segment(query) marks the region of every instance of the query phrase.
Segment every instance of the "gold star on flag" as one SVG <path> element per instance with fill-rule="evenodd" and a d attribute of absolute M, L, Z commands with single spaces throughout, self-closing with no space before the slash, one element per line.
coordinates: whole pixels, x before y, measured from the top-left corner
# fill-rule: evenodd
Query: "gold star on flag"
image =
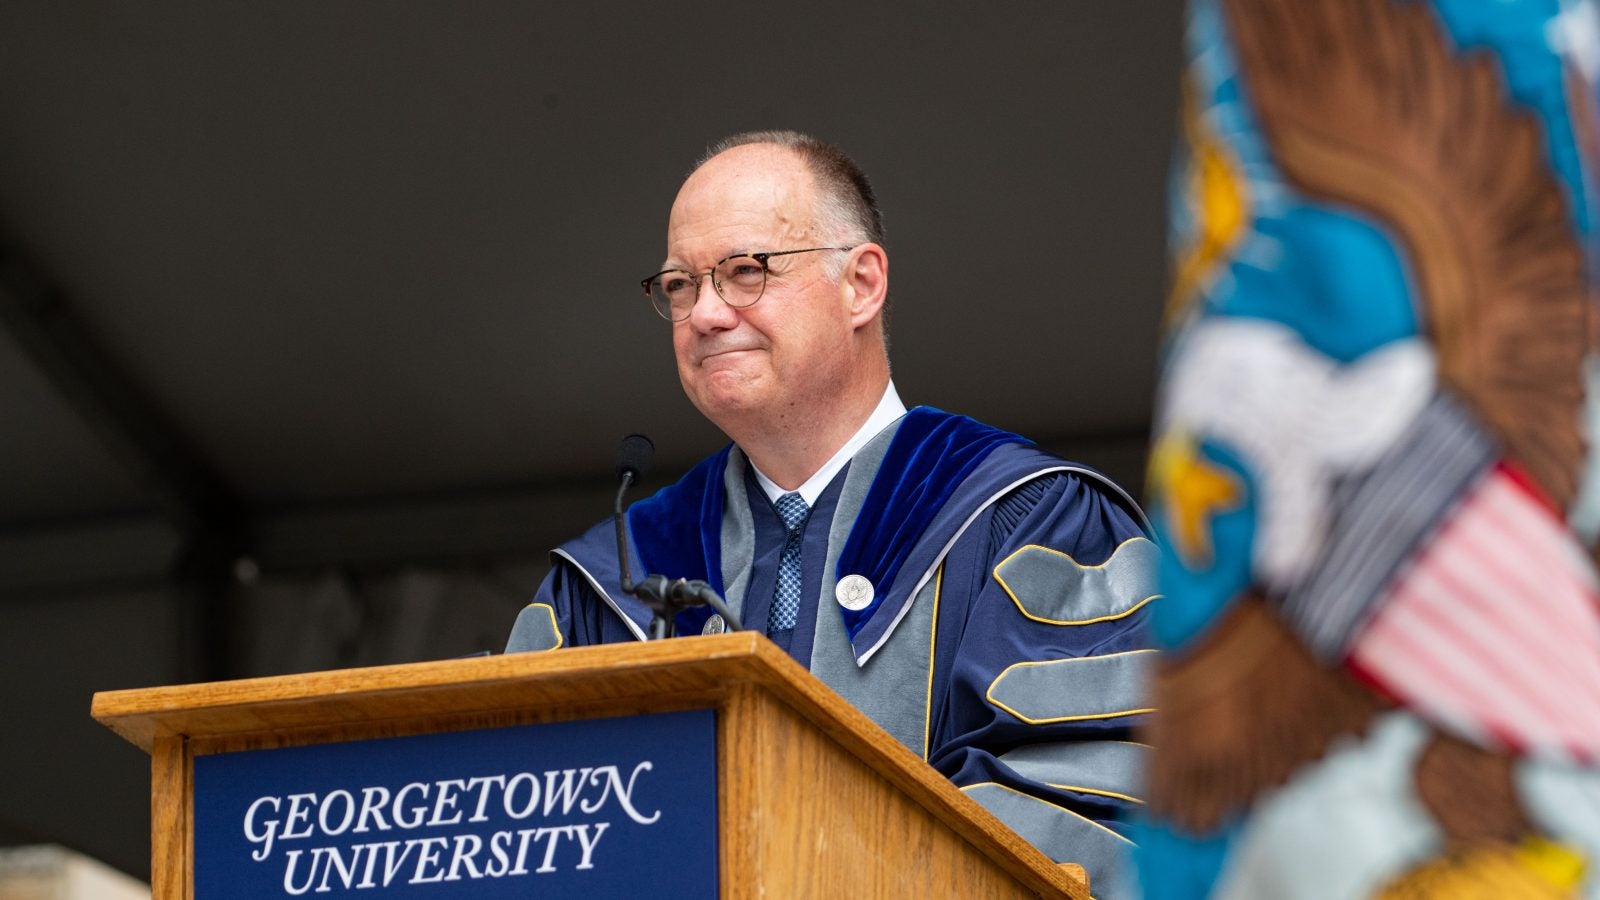
<path fill-rule="evenodd" d="M 1192 436 L 1181 433 L 1172 433 L 1162 438 L 1153 452 L 1151 462 L 1151 481 L 1165 508 L 1173 544 L 1183 562 L 1191 571 L 1209 568 L 1213 559 L 1210 523 L 1216 515 L 1239 508 L 1244 495 L 1244 487 L 1234 473 L 1200 456 Z"/>

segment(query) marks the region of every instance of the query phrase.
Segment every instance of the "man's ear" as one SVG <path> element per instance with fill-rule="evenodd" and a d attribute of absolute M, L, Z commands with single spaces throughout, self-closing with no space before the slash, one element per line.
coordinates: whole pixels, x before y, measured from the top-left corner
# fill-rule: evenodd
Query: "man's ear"
<path fill-rule="evenodd" d="M 886 251 L 880 244 L 870 242 L 858 246 L 851 251 L 851 257 L 841 279 L 841 287 L 845 293 L 853 327 L 859 329 L 879 316 L 887 295 L 888 285 L 888 263 Z"/>

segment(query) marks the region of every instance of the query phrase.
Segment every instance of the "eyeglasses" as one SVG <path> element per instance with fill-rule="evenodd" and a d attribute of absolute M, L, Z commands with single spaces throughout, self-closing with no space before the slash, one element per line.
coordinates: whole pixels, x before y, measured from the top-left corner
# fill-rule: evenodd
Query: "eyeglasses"
<path fill-rule="evenodd" d="M 795 254 L 834 250 L 847 251 L 855 247 L 821 247 L 783 251 L 737 254 L 722 259 L 707 272 L 719 297 L 731 307 L 746 308 L 757 302 L 763 294 L 767 279 L 769 258 Z M 673 323 L 687 320 L 698 298 L 701 275 L 678 269 L 668 269 L 642 280 L 642 286 L 658 314 Z"/>

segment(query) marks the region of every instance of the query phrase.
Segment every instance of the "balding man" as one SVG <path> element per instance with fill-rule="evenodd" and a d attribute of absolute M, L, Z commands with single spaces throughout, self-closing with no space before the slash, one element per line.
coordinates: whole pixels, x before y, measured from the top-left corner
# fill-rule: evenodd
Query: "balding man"
<path fill-rule="evenodd" d="M 1124 846 L 1119 819 L 1135 802 L 1140 746 L 1127 740 L 1142 711 L 1143 608 L 1153 593 L 1152 553 L 1137 506 L 1113 483 L 1089 470 L 1041 452 L 1016 435 L 927 407 L 906 410 L 891 381 L 884 322 L 889 263 L 873 193 L 861 170 L 836 148 L 795 132 L 736 135 L 715 145 L 683 185 L 672 208 L 663 270 L 642 282 L 657 313 L 670 322 L 679 375 L 690 401 L 734 442 L 628 513 L 636 570 L 709 581 L 749 627 L 760 631 L 1053 858 L 1086 864 L 1099 897 L 1115 895 L 1114 869 Z M 544 633 L 519 632 L 508 651 L 642 639 L 651 614 L 620 591 L 615 532 L 604 523 L 553 553 L 554 568 L 533 603 L 550 611 Z M 703 609 L 679 614 L 678 632 L 714 631 L 721 623 Z"/>

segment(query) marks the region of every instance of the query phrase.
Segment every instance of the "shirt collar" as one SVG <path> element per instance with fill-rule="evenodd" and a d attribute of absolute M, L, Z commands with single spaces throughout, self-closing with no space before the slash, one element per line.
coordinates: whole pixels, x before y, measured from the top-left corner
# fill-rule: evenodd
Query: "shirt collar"
<path fill-rule="evenodd" d="M 907 411 L 891 380 L 877 406 L 853 436 L 820 468 L 796 489 L 808 506 L 812 506 L 833 478 L 863 446 L 884 429 L 902 417 Z M 774 500 L 788 492 L 766 476 L 752 462 L 751 467 L 759 484 L 770 500 Z"/>

